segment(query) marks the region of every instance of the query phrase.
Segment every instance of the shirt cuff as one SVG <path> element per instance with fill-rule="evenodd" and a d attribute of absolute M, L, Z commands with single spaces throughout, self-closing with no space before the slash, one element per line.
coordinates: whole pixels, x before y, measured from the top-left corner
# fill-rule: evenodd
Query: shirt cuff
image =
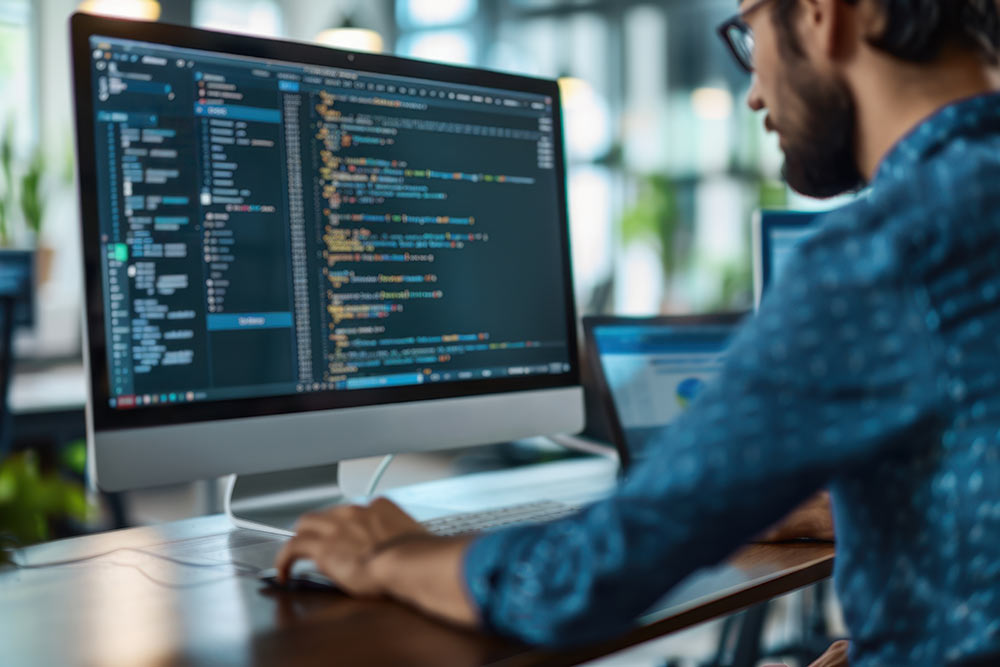
<path fill-rule="evenodd" d="M 489 631 L 497 632 L 490 615 L 501 557 L 504 552 L 502 533 L 492 533 L 476 538 L 466 549 L 463 564 L 463 572 L 467 591 L 477 607 L 480 625 Z"/>

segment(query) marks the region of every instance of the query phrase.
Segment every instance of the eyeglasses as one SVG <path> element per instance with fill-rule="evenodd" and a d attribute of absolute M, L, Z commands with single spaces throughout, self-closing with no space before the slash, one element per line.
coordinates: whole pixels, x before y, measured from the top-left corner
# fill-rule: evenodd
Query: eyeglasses
<path fill-rule="evenodd" d="M 749 73 L 754 73 L 754 60 L 755 42 L 753 34 L 745 19 L 751 14 L 772 0 L 759 0 L 719 26 L 718 33 L 733 54 L 739 65 Z"/>

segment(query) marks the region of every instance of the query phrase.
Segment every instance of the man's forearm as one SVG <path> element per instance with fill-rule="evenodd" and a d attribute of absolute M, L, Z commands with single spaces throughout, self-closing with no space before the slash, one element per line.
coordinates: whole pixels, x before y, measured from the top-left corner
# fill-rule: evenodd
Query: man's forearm
<path fill-rule="evenodd" d="M 466 588 L 463 567 L 465 552 L 473 537 L 446 538 L 420 535 L 405 537 L 387 546 L 371 559 L 371 573 L 382 585 L 387 595 L 449 622 L 467 627 L 475 627 L 479 621 L 478 611 Z"/>

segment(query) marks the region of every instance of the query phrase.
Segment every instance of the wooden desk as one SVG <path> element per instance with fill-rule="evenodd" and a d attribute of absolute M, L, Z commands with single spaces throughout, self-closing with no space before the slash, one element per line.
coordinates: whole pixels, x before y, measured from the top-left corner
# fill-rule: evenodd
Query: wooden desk
<path fill-rule="evenodd" d="M 393 602 L 360 602 L 334 594 L 310 592 L 280 593 L 265 589 L 252 578 L 237 577 L 229 567 L 188 568 L 132 551 L 121 551 L 87 563 L 41 570 L 0 570 L 0 661 L 5 665 L 225 665 L 456 665 L 574 665 L 738 610 L 823 579 L 832 571 L 833 547 L 825 545 L 749 546 L 721 568 L 697 574 L 676 589 L 625 638 L 556 655 L 494 637 L 447 627 Z M 281 541 L 265 534 L 233 529 L 223 516 L 210 516 L 154 527 L 132 529 L 41 545 L 26 551 L 30 563 L 76 558 L 116 549 L 135 548 L 186 560 L 217 563 L 232 560 L 259 565 L 269 563 Z"/>

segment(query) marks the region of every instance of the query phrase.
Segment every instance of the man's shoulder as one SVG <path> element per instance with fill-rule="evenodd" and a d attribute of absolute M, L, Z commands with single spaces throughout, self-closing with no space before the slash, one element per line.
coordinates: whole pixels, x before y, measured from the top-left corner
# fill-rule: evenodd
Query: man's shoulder
<path fill-rule="evenodd" d="M 851 203 L 826 215 L 820 220 L 818 233 L 802 246 L 803 255 L 817 261 L 838 259 L 842 261 L 866 260 L 876 267 L 899 269 L 943 262 L 954 252 L 966 252 L 971 248 L 1000 247 L 1000 137 L 996 141 L 975 143 L 958 141 L 899 176 L 880 180 Z"/>

